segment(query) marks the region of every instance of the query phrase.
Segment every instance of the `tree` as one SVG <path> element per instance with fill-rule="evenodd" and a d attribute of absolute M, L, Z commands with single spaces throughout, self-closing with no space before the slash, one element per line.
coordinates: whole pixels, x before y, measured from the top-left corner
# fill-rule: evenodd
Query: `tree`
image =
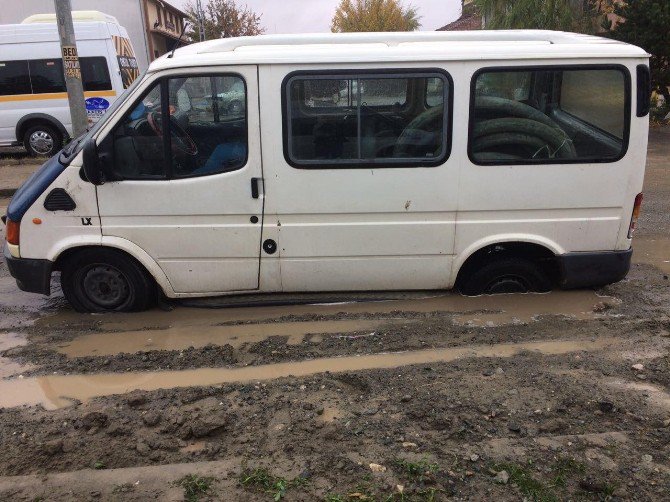
<path fill-rule="evenodd" d="M 204 10 L 204 23 L 206 39 L 214 39 L 264 34 L 265 30 L 260 23 L 261 17 L 246 6 L 242 7 L 238 6 L 235 0 L 208 0 Z M 185 10 L 191 19 L 197 19 L 196 6 L 189 2 Z M 197 22 L 188 35 L 192 41 L 199 41 L 199 27 Z"/>
<path fill-rule="evenodd" d="M 420 17 L 415 7 L 411 6 L 406 7 L 398 0 L 341 0 L 333 18 L 331 28 L 332 32 L 370 32 L 393 31 L 414 31 L 420 27 Z"/>
<path fill-rule="evenodd" d="M 666 104 L 670 104 L 670 46 L 670 2 L 666 0 L 635 0 L 615 7 L 614 14 L 623 20 L 612 27 L 613 23 L 609 23 L 609 35 L 614 39 L 640 46 L 652 55 L 650 62 L 652 77 L 652 86 L 655 91 L 664 96 Z"/>
<path fill-rule="evenodd" d="M 594 33 L 599 28 L 603 16 L 607 14 L 615 0 L 474 0 L 475 5 L 483 16 L 486 29 L 542 29 Z"/>

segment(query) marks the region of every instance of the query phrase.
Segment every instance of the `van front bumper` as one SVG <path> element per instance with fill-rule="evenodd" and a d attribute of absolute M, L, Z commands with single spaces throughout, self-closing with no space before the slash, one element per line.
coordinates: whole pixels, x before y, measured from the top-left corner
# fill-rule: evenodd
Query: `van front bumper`
<path fill-rule="evenodd" d="M 557 256 L 560 273 L 560 286 L 565 289 L 589 287 L 598 287 L 617 282 L 625 278 L 630 268 L 633 249 L 623 251 L 593 252 L 581 252 L 569 253 Z"/>
<path fill-rule="evenodd" d="M 18 287 L 22 290 L 28 292 L 50 295 L 51 285 L 51 277 L 53 262 L 47 260 L 37 259 L 15 258 L 9 252 L 8 247 L 5 243 L 4 250 L 4 257 L 10 273 L 16 280 Z"/>

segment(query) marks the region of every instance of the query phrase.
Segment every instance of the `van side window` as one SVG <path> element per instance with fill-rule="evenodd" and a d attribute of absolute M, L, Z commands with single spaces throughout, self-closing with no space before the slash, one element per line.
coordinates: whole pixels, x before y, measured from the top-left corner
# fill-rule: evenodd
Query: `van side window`
<path fill-rule="evenodd" d="M 427 72 L 399 73 L 395 71 L 388 74 L 310 74 L 303 72 L 289 77 L 284 83 L 284 106 L 285 156 L 290 165 L 300 168 L 337 168 L 377 166 L 388 167 L 434 166 L 442 163 L 448 157 L 450 136 L 448 129 L 451 85 L 447 74 Z"/>
<path fill-rule="evenodd" d="M 29 73 L 27 61 L 2 61 L 0 64 L 0 95 L 7 95 L 30 94 L 31 90 Z"/>
<path fill-rule="evenodd" d="M 481 71 L 473 77 L 469 147 L 469 156 L 474 163 L 506 165 L 539 163 L 614 162 L 623 157 L 627 149 L 630 114 L 630 75 L 623 67 L 539 67 L 532 69 L 498 69 Z"/>
<path fill-rule="evenodd" d="M 157 179 L 166 178 L 167 174 L 165 162 L 165 148 L 162 127 L 161 84 L 159 83 L 152 87 L 134 107 L 116 126 L 112 134 L 113 150 L 113 179 Z"/>
<path fill-rule="evenodd" d="M 32 87 L 33 94 L 50 93 L 66 92 L 62 61 L 61 59 L 52 59 L 48 60 L 29 60 L 30 79 Z"/>
<path fill-rule="evenodd" d="M 112 90 L 112 84 L 106 59 L 103 57 L 81 57 L 80 62 L 84 91 L 91 91 Z"/>
<path fill-rule="evenodd" d="M 169 87 L 172 139 L 173 165 L 173 173 L 175 177 L 199 176 L 236 170 L 244 166 L 247 156 L 246 93 L 244 81 L 238 76 L 198 76 L 186 78 L 173 78 L 169 80 Z"/>
<path fill-rule="evenodd" d="M 117 125 L 112 135 L 113 147 L 113 179 L 160 179 L 202 176 L 242 169 L 247 159 L 247 130 L 246 89 L 244 81 L 239 76 L 223 75 L 207 75 L 203 76 L 173 77 L 159 81 Z"/>

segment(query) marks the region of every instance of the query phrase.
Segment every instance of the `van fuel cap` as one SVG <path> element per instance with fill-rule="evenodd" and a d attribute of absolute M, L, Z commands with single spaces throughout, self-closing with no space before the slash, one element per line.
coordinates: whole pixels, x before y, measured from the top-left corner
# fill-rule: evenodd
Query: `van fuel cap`
<path fill-rule="evenodd" d="M 270 239 L 268 239 L 263 242 L 263 247 L 264 251 L 268 254 L 273 254 L 276 252 L 277 248 L 277 244 L 274 240 Z"/>

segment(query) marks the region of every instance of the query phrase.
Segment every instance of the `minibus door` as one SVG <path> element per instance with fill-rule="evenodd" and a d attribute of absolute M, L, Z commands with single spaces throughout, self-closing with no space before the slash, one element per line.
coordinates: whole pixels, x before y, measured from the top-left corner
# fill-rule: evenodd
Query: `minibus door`
<path fill-rule="evenodd" d="M 257 70 L 255 66 L 243 66 L 231 70 L 191 72 L 157 80 L 116 124 L 113 131 L 97 144 L 105 169 L 113 180 L 98 187 L 98 200 L 104 241 L 121 243 L 134 253 L 147 252 L 166 275 L 176 293 L 210 293 L 251 290 L 259 288 L 260 244 L 264 201 L 259 133 Z"/>

